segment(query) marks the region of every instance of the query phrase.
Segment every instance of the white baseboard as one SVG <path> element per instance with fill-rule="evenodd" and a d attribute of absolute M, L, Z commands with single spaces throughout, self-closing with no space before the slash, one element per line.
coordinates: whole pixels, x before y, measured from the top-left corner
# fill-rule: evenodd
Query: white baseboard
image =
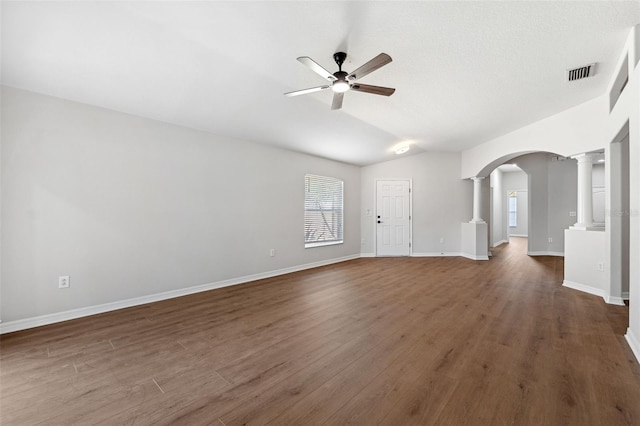
<path fill-rule="evenodd" d="M 631 329 L 632 328 L 628 328 L 625 337 L 636 358 L 637 361 L 640 362 L 640 340 L 634 333 Z"/>
<path fill-rule="evenodd" d="M 624 300 L 624 298 L 609 295 L 604 297 L 605 303 L 619 306 L 623 306 L 625 305 Z"/>
<path fill-rule="evenodd" d="M 624 306 L 624 297 L 618 297 L 607 294 L 604 290 L 590 286 L 566 280 L 563 281 L 563 286 L 569 288 L 591 294 L 597 296 L 602 297 L 605 303 L 620 306 Z"/>
<path fill-rule="evenodd" d="M 553 256 L 564 257 L 564 252 L 546 251 L 529 251 L 528 250 L 527 255 L 532 256 Z"/>
<path fill-rule="evenodd" d="M 417 253 L 415 252 L 410 255 L 410 257 L 459 257 L 463 255 L 459 252 L 429 252 Z M 366 258 L 372 258 L 377 257 L 375 253 L 361 253 L 359 257 Z"/>
<path fill-rule="evenodd" d="M 488 255 L 481 256 L 477 255 L 469 254 L 465 253 L 461 253 L 460 256 L 461 256 L 468 259 L 475 260 L 479 260 L 484 261 L 484 260 L 488 261 L 489 259 Z"/>
<path fill-rule="evenodd" d="M 459 252 L 427 252 L 417 253 L 413 252 L 412 257 L 459 257 L 463 255 Z"/>
<path fill-rule="evenodd" d="M 508 241 L 506 240 L 500 240 L 500 241 L 493 243 L 492 246 L 494 248 L 500 246 L 500 245 L 508 243 Z"/>
<path fill-rule="evenodd" d="M 515 237 L 524 238 L 528 238 L 528 235 L 524 234 L 509 234 L 509 237 Z"/>
<path fill-rule="evenodd" d="M 410 255 L 410 257 L 463 257 L 474 260 L 489 260 L 487 256 L 477 256 L 469 255 L 459 252 L 415 252 Z M 376 257 L 375 254 L 365 253 L 367 254 L 361 254 L 361 257 Z"/>
<path fill-rule="evenodd" d="M 601 297 L 605 300 L 605 294 L 604 290 L 590 286 L 570 281 L 564 280 L 562 285 L 565 287 L 580 291 Z"/>
<path fill-rule="evenodd" d="M 623 306 L 625 305 L 624 301 L 629 299 L 629 292 L 622 292 L 621 296 L 620 297 L 614 296 L 609 296 L 604 299 L 607 303 L 616 305 Z"/>
<path fill-rule="evenodd" d="M 174 298 L 235 285 L 241 284 L 258 280 L 328 265 L 360 258 L 358 254 L 295 266 L 221 281 L 139 297 L 66 311 L 18 320 L 0 323 L 0 334 L 8 333 L 46 325 L 116 310 Z"/>

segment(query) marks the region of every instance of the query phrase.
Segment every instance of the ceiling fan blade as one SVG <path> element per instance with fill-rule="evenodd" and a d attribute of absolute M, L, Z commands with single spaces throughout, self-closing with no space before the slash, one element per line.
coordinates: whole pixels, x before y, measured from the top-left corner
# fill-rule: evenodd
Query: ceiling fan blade
<path fill-rule="evenodd" d="M 344 93 L 342 93 L 336 92 L 338 93 L 334 93 L 332 105 L 331 109 L 334 110 L 340 109 L 342 106 L 344 95 Z"/>
<path fill-rule="evenodd" d="M 395 88 L 391 88 L 362 84 L 354 84 L 351 86 L 351 90 L 368 93 L 386 96 L 390 96 L 395 92 Z"/>
<path fill-rule="evenodd" d="M 335 76 L 309 57 L 298 57 L 297 60 L 308 67 L 315 72 L 324 78 L 333 81 L 337 79 Z"/>
<path fill-rule="evenodd" d="M 347 79 L 354 81 L 374 71 L 391 62 L 392 58 L 386 53 L 382 53 L 377 56 L 354 71 L 350 73 Z"/>
<path fill-rule="evenodd" d="M 327 89 L 331 87 L 330 85 L 323 85 L 325 86 L 321 86 L 305 89 L 299 90 L 285 93 L 285 96 L 290 96 L 288 97 L 296 96 L 319 91 Z"/>

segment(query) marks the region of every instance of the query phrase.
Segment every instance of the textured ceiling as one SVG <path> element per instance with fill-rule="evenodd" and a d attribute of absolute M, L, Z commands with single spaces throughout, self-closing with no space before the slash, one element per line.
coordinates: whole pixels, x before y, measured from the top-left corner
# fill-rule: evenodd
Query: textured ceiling
<path fill-rule="evenodd" d="M 407 155 L 425 150 L 460 151 L 603 94 L 630 28 L 640 22 L 640 2 L 409 2 L 399 1 L 315 2 L 311 1 L 283 2 L 148 2 L 2 2 L 2 83 L 12 86 L 229 136 L 299 151 L 358 165 L 394 159 L 393 146 L 410 140 L 414 147 Z M 330 111 L 331 92 L 320 92 L 288 99 L 282 93 L 320 85 L 325 81 L 295 60 L 299 56 L 309 56 L 331 71 L 337 70 L 331 54 L 341 49 L 349 53 L 344 69 L 351 71 L 383 51 L 394 61 L 362 79 L 364 83 L 397 88 L 391 98 L 354 92 L 346 93 L 342 110 Z M 566 84 L 565 69 L 594 62 L 599 62 L 596 77 Z"/>

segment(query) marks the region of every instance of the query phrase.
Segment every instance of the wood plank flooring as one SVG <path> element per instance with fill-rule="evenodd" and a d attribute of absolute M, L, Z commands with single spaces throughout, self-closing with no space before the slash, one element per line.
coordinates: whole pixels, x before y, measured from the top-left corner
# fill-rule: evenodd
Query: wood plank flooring
<path fill-rule="evenodd" d="M 461 258 L 365 258 L 288 275 L 1 336 L 0 341 L 0 422 L 4 425 L 65 424 L 144 425 L 149 424 L 400 425 L 640 425 L 640 369 L 623 337 L 628 321 L 628 307 L 606 305 L 602 299 L 562 287 L 563 259 L 556 257 L 526 257 L 525 239 L 515 239 L 495 250 L 490 262 L 477 262 Z"/>

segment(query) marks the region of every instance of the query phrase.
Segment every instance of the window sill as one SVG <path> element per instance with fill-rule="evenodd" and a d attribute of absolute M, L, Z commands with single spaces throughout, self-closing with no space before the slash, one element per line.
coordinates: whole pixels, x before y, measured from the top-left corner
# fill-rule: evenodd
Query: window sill
<path fill-rule="evenodd" d="M 315 243 L 305 243 L 305 249 L 308 248 L 312 248 L 326 246 L 334 245 L 343 244 L 343 239 L 339 241 L 317 242 Z"/>

